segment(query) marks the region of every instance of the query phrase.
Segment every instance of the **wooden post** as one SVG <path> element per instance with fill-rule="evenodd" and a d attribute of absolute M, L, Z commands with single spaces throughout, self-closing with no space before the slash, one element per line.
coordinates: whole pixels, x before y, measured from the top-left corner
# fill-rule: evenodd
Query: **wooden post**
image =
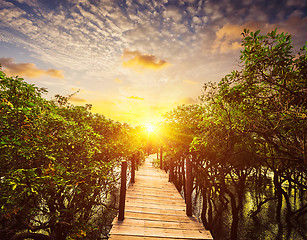
<path fill-rule="evenodd" d="M 174 162 L 173 158 L 170 158 L 169 169 L 169 182 L 173 182 L 174 176 Z"/>
<path fill-rule="evenodd" d="M 162 169 L 162 158 L 163 152 L 163 148 L 161 145 L 160 152 L 160 169 Z"/>
<path fill-rule="evenodd" d="M 186 215 L 188 216 L 192 216 L 192 190 L 193 186 L 192 177 L 192 166 L 191 162 L 190 157 L 187 157 L 186 160 Z"/>
<path fill-rule="evenodd" d="M 132 156 L 131 165 L 131 183 L 135 183 L 135 155 Z"/>
<path fill-rule="evenodd" d="M 124 219 L 125 204 L 126 190 L 126 180 L 127 166 L 127 162 L 125 159 L 123 162 L 122 160 L 121 171 L 121 182 L 120 193 L 119 210 L 118 220 L 121 221 L 125 220 Z"/>
<path fill-rule="evenodd" d="M 180 182 L 182 186 L 184 195 L 185 202 L 185 204 L 187 200 L 186 193 L 186 161 L 184 157 L 181 157 L 180 168 Z"/>

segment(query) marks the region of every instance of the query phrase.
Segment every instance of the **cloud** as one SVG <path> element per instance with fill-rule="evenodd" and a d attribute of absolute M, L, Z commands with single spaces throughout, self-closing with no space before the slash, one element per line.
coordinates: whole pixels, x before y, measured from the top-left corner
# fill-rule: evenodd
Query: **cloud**
<path fill-rule="evenodd" d="M 50 76 L 52 77 L 59 78 L 63 79 L 64 77 L 64 76 L 61 70 L 51 69 L 49 69 L 45 71 L 45 74 Z"/>
<path fill-rule="evenodd" d="M 204 44 L 207 52 L 212 53 L 218 53 L 222 54 L 229 53 L 239 53 L 241 38 L 240 34 L 244 28 L 248 28 L 254 31 L 261 29 L 262 34 L 266 34 L 268 31 L 272 31 L 277 27 L 279 32 L 284 32 L 297 33 L 295 37 L 296 39 L 302 36 L 307 36 L 302 31 L 302 30 L 306 24 L 306 11 L 304 12 L 307 6 L 306 1 L 301 0 L 297 1 L 292 0 L 288 0 L 282 3 L 278 3 L 274 1 L 257 0 L 241 1 L 215 0 L 207 0 L 204 8 L 204 12 L 209 21 L 202 31 Z M 295 22 L 298 24 L 291 24 Z"/>
<path fill-rule="evenodd" d="M 185 105 L 194 104 L 198 103 L 197 100 L 190 97 L 184 97 L 186 98 L 181 98 L 178 103 L 180 104 L 178 105 L 187 104 Z"/>
<path fill-rule="evenodd" d="M 130 96 L 132 97 L 127 97 L 127 99 L 139 100 L 143 100 L 145 99 L 140 97 L 134 96 Z"/>
<path fill-rule="evenodd" d="M 175 22 L 179 22 L 182 18 L 182 13 L 181 13 L 179 8 L 173 5 L 171 5 L 167 7 L 164 13 L 164 16 L 167 18 L 172 18 Z"/>
<path fill-rule="evenodd" d="M 223 53 L 235 50 L 242 48 L 241 43 L 241 37 L 240 33 L 242 33 L 244 28 L 244 26 L 237 25 L 233 24 L 226 24 L 216 32 L 216 37 L 215 41 L 213 45 L 213 51 L 215 52 L 219 52 Z"/>
<path fill-rule="evenodd" d="M 52 81 L 51 91 L 69 92 L 72 86 L 85 88 L 86 92 L 81 97 L 94 104 L 94 109 L 120 120 L 136 112 L 138 119 L 142 119 L 145 112 L 161 113 L 178 104 L 193 103 L 192 99 L 181 99 L 188 96 L 196 98 L 201 92 L 201 82 L 217 81 L 234 69 L 238 68 L 241 33 L 245 27 L 250 28 L 251 23 L 256 23 L 252 31 L 260 29 L 262 34 L 274 29 L 276 24 L 288 30 L 300 43 L 306 41 L 306 35 L 307 19 L 303 13 L 306 8 L 306 0 L 288 0 L 284 2 L 261 0 L 232 1 L 226 0 L 131 0 L 119 1 L 101 0 L 97 1 L 81 0 L 52 1 L 47 4 L 39 0 L 27 0 L 7 1 L 0 1 L 0 41 L 12 45 L 16 45 L 15 53 L 2 52 L 3 56 L 14 56 L 15 62 L 32 62 L 24 60 L 26 54 L 36 59 L 37 69 L 40 61 L 57 69 L 65 69 L 65 86 L 63 81 Z M 38 74 L 46 75 L 48 71 L 39 69 Z M 101 102 L 94 100 L 103 96 L 105 100 Z M 160 110 L 154 111 L 155 106 L 160 106 Z M 136 96 L 146 96 L 143 100 Z M 49 70 L 49 74 L 57 74 Z M 113 100 L 118 96 L 119 100 Z M 131 116 L 131 122 L 135 121 Z"/>
<path fill-rule="evenodd" d="M 0 58 L 0 64 L 4 67 L 4 71 L 5 71 L 7 75 L 14 76 L 19 75 L 23 77 L 36 78 L 46 75 L 56 78 L 64 79 L 64 76 L 61 70 L 52 69 L 44 70 L 37 68 L 35 64 L 31 63 L 15 63 L 13 59 L 14 58 Z"/>
<path fill-rule="evenodd" d="M 87 92 L 83 89 L 77 88 L 72 87 L 74 88 L 71 88 L 71 91 L 76 92 L 84 92 L 82 93 Z"/>
<path fill-rule="evenodd" d="M 142 54 L 138 51 L 134 51 L 124 50 L 124 54 L 122 56 L 123 62 L 123 66 L 127 68 L 131 68 L 137 71 L 148 69 L 157 70 L 165 67 L 170 64 L 164 60 L 159 59 L 156 57 L 152 55 L 146 54 Z M 124 60 L 127 59 L 129 60 Z"/>
<path fill-rule="evenodd" d="M 216 31 L 216 37 L 214 42 L 212 46 L 213 52 L 227 53 L 228 52 L 235 51 L 242 48 L 241 42 L 242 38 L 241 34 L 245 28 L 250 29 L 248 30 L 254 31 L 261 30 L 261 34 L 265 34 L 277 28 L 279 33 L 284 32 L 288 32 L 292 34 L 296 34 L 298 32 L 307 25 L 307 17 L 303 18 L 303 19 L 296 16 L 290 16 L 286 21 L 282 21 L 278 23 L 274 24 L 269 24 L 265 21 L 256 21 L 248 22 L 244 24 L 232 24 L 228 23 L 226 24 Z"/>
<path fill-rule="evenodd" d="M 115 82 L 120 84 L 123 83 L 122 80 L 118 79 L 120 78 L 115 78 L 114 81 Z"/>
<path fill-rule="evenodd" d="M 198 85 L 198 82 L 190 80 L 183 80 L 183 82 L 189 85 Z"/>
<path fill-rule="evenodd" d="M 78 97 L 73 96 L 69 98 L 69 101 L 72 102 L 82 103 L 87 102 L 86 100 Z"/>

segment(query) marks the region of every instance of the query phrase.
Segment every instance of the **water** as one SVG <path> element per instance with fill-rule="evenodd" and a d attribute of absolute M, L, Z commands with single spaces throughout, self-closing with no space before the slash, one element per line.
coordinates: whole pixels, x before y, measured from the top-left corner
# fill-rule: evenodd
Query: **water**
<path fill-rule="evenodd" d="M 274 197 L 274 186 L 271 178 L 270 181 L 258 188 L 254 186 L 247 186 L 244 196 L 243 207 L 242 211 L 239 216 L 238 240 L 246 240 L 250 239 L 257 240 L 287 240 L 291 239 L 299 240 L 303 240 L 307 239 L 307 213 L 297 221 L 295 219 L 291 219 L 292 226 L 287 226 L 286 221 L 286 203 L 283 198 L 283 203 L 281 213 L 281 225 L 276 220 L 276 210 L 277 200 L 270 200 L 262 205 L 260 213 L 253 217 L 251 213 L 255 211 L 255 206 L 266 198 Z M 229 239 L 231 222 L 232 222 L 230 202 L 227 209 L 222 213 L 220 218 L 216 225 L 213 228 L 211 232 L 215 240 L 222 240 Z M 298 189 L 293 188 L 289 190 L 285 184 L 282 188 L 290 194 L 290 201 L 293 212 L 294 211 L 300 208 L 307 203 L 306 198 L 300 198 L 299 195 L 304 194 Z M 193 193 L 193 214 L 201 221 L 202 204 L 203 204 L 201 193 L 197 194 L 195 190 Z"/>

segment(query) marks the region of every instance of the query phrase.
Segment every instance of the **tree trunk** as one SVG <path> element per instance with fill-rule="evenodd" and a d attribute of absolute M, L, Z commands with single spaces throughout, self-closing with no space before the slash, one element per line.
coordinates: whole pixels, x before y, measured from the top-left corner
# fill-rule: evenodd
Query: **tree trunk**
<path fill-rule="evenodd" d="M 229 190 L 225 187 L 222 189 L 229 195 L 231 202 L 232 221 L 231 227 L 230 238 L 232 240 L 237 240 L 238 238 L 237 231 L 238 233 L 239 217 L 239 210 L 240 210 L 238 206 L 237 205 L 235 195 Z"/>
<path fill-rule="evenodd" d="M 206 195 L 207 188 L 203 188 L 202 191 L 202 197 L 203 199 L 202 206 L 201 219 L 206 229 L 209 229 L 209 226 L 207 218 L 207 193 Z"/>
<path fill-rule="evenodd" d="M 274 178 L 275 194 L 277 199 L 276 214 L 276 220 L 280 225 L 281 221 L 281 216 L 282 200 L 282 196 L 281 185 L 279 179 L 278 179 L 279 177 L 275 171 L 274 173 Z"/>
<path fill-rule="evenodd" d="M 238 230 L 239 220 L 239 208 L 237 208 L 236 203 L 235 197 L 233 195 L 231 198 L 232 215 L 231 234 L 230 236 L 231 240 L 237 240 L 238 238 L 237 234 Z"/>

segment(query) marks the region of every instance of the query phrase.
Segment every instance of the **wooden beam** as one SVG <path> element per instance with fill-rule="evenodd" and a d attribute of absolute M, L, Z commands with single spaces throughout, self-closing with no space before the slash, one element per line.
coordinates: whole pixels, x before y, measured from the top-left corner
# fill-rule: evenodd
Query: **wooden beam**
<path fill-rule="evenodd" d="M 126 187 L 127 179 L 126 181 L 127 175 L 127 162 L 125 159 L 121 164 L 121 182 L 120 193 L 119 210 L 118 220 L 121 221 L 123 221 L 125 217 L 125 205 L 126 191 Z"/>

